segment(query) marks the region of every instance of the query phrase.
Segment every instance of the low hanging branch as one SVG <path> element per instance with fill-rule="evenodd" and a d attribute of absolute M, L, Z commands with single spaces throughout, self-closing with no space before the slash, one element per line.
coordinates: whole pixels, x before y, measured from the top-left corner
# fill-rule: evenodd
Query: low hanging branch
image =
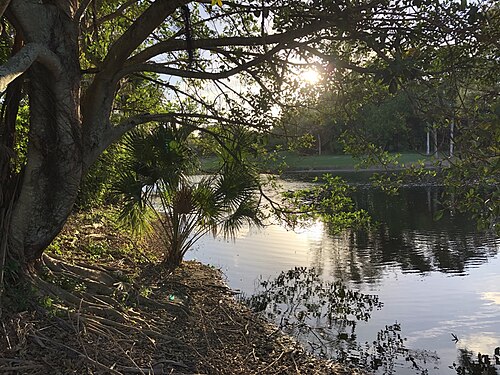
<path fill-rule="evenodd" d="M 57 79 L 63 71 L 62 66 L 57 55 L 45 47 L 37 43 L 28 43 L 15 55 L 7 61 L 4 65 L 0 66 L 0 92 L 6 90 L 7 86 L 18 77 L 30 68 L 31 65 L 36 61 L 40 62 L 48 68 L 54 75 Z"/>

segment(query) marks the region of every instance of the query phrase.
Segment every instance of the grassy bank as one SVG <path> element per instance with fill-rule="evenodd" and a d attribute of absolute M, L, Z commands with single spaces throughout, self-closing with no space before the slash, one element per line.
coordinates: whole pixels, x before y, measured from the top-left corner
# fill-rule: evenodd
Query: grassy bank
<path fill-rule="evenodd" d="M 358 162 L 360 161 L 349 155 L 319 155 L 305 156 L 293 154 L 284 154 L 284 160 L 287 166 L 286 170 L 324 170 L 355 169 Z M 399 159 L 400 162 L 406 164 L 416 163 L 420 160 L 428 160 L 429 158 L 420 154 L 414 153 L 403 153 Z"/>
<path fill-rule="evenodd" d="M 267 170 L 262 172 L 273 172 L 281 169 L 287 171 L 332 170 L 355 170 L 359 160 L 356 159 L 349 155 L 312 155 L 306 156 L 293 153 L 281 153 L 276 162 L 268 163 Z M 405 165 L 421 161 L 430 161 L 431 157 L 416 153 L 402 153 L 399 161 Z M 207 158 L 202 161 L 202 171 L 212 172 L 217 170 L 217 160 L 214 158 Z"/>

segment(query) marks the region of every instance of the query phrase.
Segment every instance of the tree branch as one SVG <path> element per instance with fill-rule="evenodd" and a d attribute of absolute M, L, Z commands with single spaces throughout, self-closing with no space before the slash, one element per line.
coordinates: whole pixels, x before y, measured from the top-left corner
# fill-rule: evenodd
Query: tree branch
<path fill-rule="evenodd" d="M 10 3 L 11 0 L 0 0 L 0 17 L 2 17 Z"/>
<path fill-rule="evenodd" d="M 321 58 L 322 60 L 330 62 L 338 68 L 343 68 L 351 70 L 356 72 L 363 73 L 376 73 L 377 71 L 373 69 L 365 68 L 357 65 L 353 65 L 352 63 L 341 60 L 337 57 L 333 55 L 329 55 L 322 53 L 316 49 L 308 45 L 303 44 L 302 48 L 308 52 L 316 56 Z"/>
<path fill-rule="evenodd" d="M 121 5 L 118 9 L 113 12 L 102 17 L 97 20 L 97 25 L 100 25 L 104 23 L 122 15 L 128 7 L 138 2 L 136 1 L 138 0 L 128 0 L 128 1 Z"/>
<path fill-rule="evenodd" d="M 240 122 L 220 116 L 205 114 L 191 114 L 171 112 L 167 113 L 160 113 L 152 114 L 148 113 L 140 114 L 136 116 L 130 117 L 115 126 L 108 126 L 104 134 L 102 141 L 97 149 L 92 150 L 92 154 L 88 155 L 89 158 L 97 157 L 105 149 L 113 143 L 120 139 L 120 137 L 128 131 L 139 125 L 151 122 L 166 122 L 179 117 L 215 120 L 216 121 L 234 124 L 242 124 Z"/>
<path fill-rule="evenodd" d="M 10 83 L 13 81 L 19 76 L 29 69 L 32 64 L 36 61 L 40 62 L 52 72 L 57 79 L 63 71 L 61 64 L 57 55 L 43 46 L 37 43 L 27 43 L 20 51 L 7 61 L 4 65 L 0 66 L 0 91 L 4 91 Z"/>
<path fill-rule="evenodd" d="M 86 10 L 92 0 L 83 0 L 80 5 L 76 11 L 74 18 L 74 20 L 79 23 L 85 13 Z"/>
<path fill-rule="evenodd" d="M 308 35 L 313 32 L 318 31 L 326 27 L 325 23 L 318 22 L 317 24 L 312 25 L 302 28 L 282 33 L 263 36 L 245 37 L 226 37 L 215 39 L 193 39 L 192 44 L 194 49 L 212 49 L 216 47 L 229 47 L 258 46 L 270 44 L 283 43 Z M 181 51 L 186 49 L 186 42 L 182 39 L 171 39 L 156 44 L 141 51 L 129 59 L 129 64 L 144 62 L 154 57 L 167 52 Z"/>
<path fill-rule="evenodd" d="M 163 65 L 150 63 L 144 64 L 131 65 L 123 69 L 118 76 L 121 77 L 136 72 L 144 71 L 153 72 L 161 74 L 166 74 L 179 77 L 186 78 L 201 79 L 218 80 L 230 77 L 248 69 L 261 63 L 280 50 L 288 47 L 279 44 L 272 49 L 252 60 L 235 67 L 226 71 L 215 72 L 193 71 L 167 67 Z"/>
<path fill-rule="evenodd" d="M 153 2 L 128 28 L 111 46 L 102 64 L 101 69 L 96 75 L 88 88 L 81 107 L 83 130 L 83 142 L 85 151 L 84 164 L 84 170 L 88 168 L 105 148 L 115 140 L 110 141 L 103 136 L 107 131 L 107 126 L 117 82 L 116 73 L 120 71 L 132 52 L 140 46 L 167 17 L 171 15 L 181 6 L 187 4 L 190 0 L 163 0 Z"/>
<path fill-rule="evenodd" d="M 156 1 L 151 4 L 123 34 L 111 47 L 103 63 L 103 70 L 112 74 L 120 69 L 126 60 L 135 49 L 148 38 L 149 35 L 170 15 L 177 9 L 183 5 L 187 4 L 190 0 L 171 0 L 167 1 Z"/>
<path fill-rule="evenodd" d="M 160 80 L 152 78 L 142 74 L 138 73 L 139 74 L 133 74 L 136 76 L 154 83 L 170 90 L 174 91 L 180 103 L 181 101 L 180 95 L 184 96 L 190 99 L 200 105 L 205 109 L 213 113 L 216 112 L 215 108 L 211 105 L 206 102 L 183 90 L 176 86 Z"/>

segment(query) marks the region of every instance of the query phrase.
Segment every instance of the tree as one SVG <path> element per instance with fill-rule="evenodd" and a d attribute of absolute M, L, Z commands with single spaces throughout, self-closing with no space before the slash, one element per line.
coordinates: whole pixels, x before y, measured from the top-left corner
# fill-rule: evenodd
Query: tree
<path fill-rule="evenodd" d="M 430 48 L 451 40 L 457 44 L 464 40 L 474 43 L 479 24 L 485 23 L 489 2 L 476 6 L 474 13 L 451 2 L 435 3 L 429 1 L 389 2 L 378 0 L 334 2 L 275 1 L 271 2 L 225 2 L 222 7 L 213 7 L 201 1 L 178 0 L 166 1 L 61 1 L 1 0 L 0 14 L 6 19 L 2 34 L 3 58 L 0 70 L 0 91 L 4 92 L 0 144 L 0 187 L 1 266 L 9 258 L 26 271 L 40 256 L 62 227 L 71 211 L 83 177 L 104 150 L 129 130 L 141 124 L 160 121 L 182 123 L 191 118 L 201 118 L 226 124 L 245 123 L 262 130 L 271 123 L 269 116 L 274 101 L 282 106 L 293 90 L 288 83 L 290 72 L 297 61 L 312 62 L 324 61 L 334 67 L 332 76 L 336 79 L 346 70 L 354 70 L 361 74 L 378 75 L 394 89 L 415 75 L 424 75 L 426 65 L 432 57 Z M 139 79 L 159 85 L 170 100 L 178 100 L 177 106 L 143 106 L 140 100 L 128 108 L 129 82 Z M 26 96 L 29 107 L 29 117 L 26 162 L 19 168 L 14 169 L 17 115 L 20 103 Z M 255 86 L 239 92 L 227 80 L 242 73 L 243 83 L 254 82 Z M 212 98 L 200 90 L 208 82 L 221 93 Z M 411 52 L 412 48 L 420 51 L 421 56 Z M 187 98 L 193 105 L 185 106 Z"/>
<path fill-rule="evenodd" d="M 123 199 L 124 203 L 120 218 L 133 229 L 153 229 L 150 234 L 159 240 L 163 254 L 162 262 L 170 271 L 179 266 L 185 254 L 195 242 L 208 233 L 215 235 L 222 233 L 226 237 L 234 237 L 237 231 L 245 223 L 261 224 L 259 204 L 259 174 L 247 164 L 243 154 L 248 148 L 243 144 L 248 137 L 244 128 L 233 128 L 231 134 L 226 134 L 226 140 L 223 147 L 216 147 L 215 151 L 222 161 L 219 172 L 195 180 L 190 173 L 194 172 L 193 151 L 185 145 L 192 129 L 184 128 L 179 129 L 171 125 L 164 124 L 147 130 L 134 130 L 125 136 L 123 143 L 128 156 L 114 189 Z M 230 157 L 224 158 L 229 151 Z"/>
<path fill-rule="evenodd" d="M 343 139 L 348 152 L 364 159 L 366 165 L 401 167 L 401 163 L 385 151 L 398 149 L 398 135 L 404 137 L 413 149 L 423 152 L 427 134 L 436 158 L 436 166 L 440 169 L 446 189 L 444 202 L 449 208 L 472 214 L 481 229 L 499 231 L 499 202 L 498 123 L 498 78 L 499 74 L 498 49 L 500 10 L 497 4 L 482 2 L 467 7 L 462 4 L 448 4 L 448 22 L 462 16 L 464 28 L 453 22 L 446 26 L 451 34 L 438 43 L 442 18 L 436 22 L 437 29 L 425 32 L 426 37 L 418 41 L 404 29 L 393 30 L 395 37 L 391 43 L 379 43 L 389 34 L 385 33 L 372 34 L 378 42 L 371 57 L 361 52 L 376 42 L 367 40 L 359 44 L 349 44 L 349 48 L 337 48 L 336 53 L 346 62 L 347 55 L 363 59 L 364 73 L 359 66 L 330 74 L 324 84 L 313 108 L 320 113 L 319 120 L 325 125 L 333 124 L 338 131 L 345 130 Z M 404 178 L 419 178 L 432 173 L 425 170 L 421 168 L 410 169 L 404 176 L 393 173 L 381 180 L 384 187 L 393 187 Z M 424 13 L 429 11 L 428 3 L 419 2 Z M 373 71 L 372 79 L 367 79 L 366 70 Z M 475 29 L 466 30 L 465 24 L 476 25 Z M 424 25 L 420 24 L 416 29 L 420 32 Z"/>

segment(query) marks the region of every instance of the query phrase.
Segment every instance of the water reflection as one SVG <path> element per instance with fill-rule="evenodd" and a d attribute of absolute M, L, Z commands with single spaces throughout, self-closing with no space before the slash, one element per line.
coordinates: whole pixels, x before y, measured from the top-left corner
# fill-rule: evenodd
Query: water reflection
<path fill-rule="evenodd" d="M 438 221 L 434 220 L 434 213 L 440 208 L 438 199 L 440 195 L 439 188 L 433 187 L 417 188 L 402 188 L 401 195 L 388 197 L 372 189 L 360 189 L 355 196 L 356 206 L 366 209 L 380 224 L 372 231 L 347 231 L 338 236 L 323 238 L 323 242 L 331 240 L 332 244 L 321 244 L 314 266 L 320 268 L 326 259 L 335 265 L 332 276 L 357 282 L 373 282 L 382 278 L 386 267 L 397 265 L 404 272 L 412 272 L 427 273 L 433 271 L 460 275 L 464 275 L 468 268 L 480 265 L 499 252 L 499 243 L 494 236 L 476 232 L 470 222 L 463 216 L 446 214 Z M 324 248 L 329 248 L 331 253 L 325 254 Z"/>
<path fill-rule="evenodd" d="M 405 187 L 399 196 L 389 197 L 379 192 L 360 186 L 354 198 L 358 207 L 367 209 L 380 225 L 370 232 L 349 231 L 333 236 L 325 225 L 319 222 L 299 232 L 289 232 L 279 225 L 270 226 L 261 231 L 243 230 L 235 243 L 204 238 L 196 251 L 190 253 L 190 257 L 221 267 L 226 274 L 230 286 L 250 295 L 255 292 L 255 280 L 261 275 L 266 279 L 276 277 L 283 271 L 295 267 L 313 267 L 323 280 L 331 281 L 342 280 L 349 288 L 365 294 L 378 294 L 385 307 L 381 311 L 372 311 L 370 321 L 357 323 L 354 332 L 346 330 L 348 340 L 355 334 L 356 344 L 351 343 L 352 353 L 367 353 L 364 342 L 373 343 L 385 326 L 392 327 L 397 320 L 401 325 L 401 335 L 409 338 L 404 344 L 418 365 L 422 366 L 421 358 L 428 362 L 424 369 L 430 374 L 456 374 L 458 366 L 464 366 L 457 357 L 457 350 L 469 350 L 474 353 L 472 358 L 477 362 L 477 352 L 487 353 L 493 358 L 492 350 L 500 345 L 500 240 L 492 235 L 477 232 L 473 222 L 460 215 L 445 214 L 439 222 L 432 219 L 441 208 L 439 203 L 440 189 L 433 187 Z M 416 370 L 408 356 L 402 352 L 399 361 L 389 364 L 388 369 L 397 374 L 415 374 Z M 303 186 L 304 182 L 285 183 L 285 190 Z M 453 343 L 451 333 L 456 334 L 460 340 Z M 435 351 L 441 362 L 435 365 Z"/>
<path fill-rule="evenodd" d="M 497 305 L 500 305 L 500 292 L 483 292 L 482 295 L 482 299 L 483 299 Z"/>
<path fill-rule="evenodd" d="M 492 357 L 480 353 L 476 355 L 475 353 L 466 349 L 459 349 L 458 363 L 453 363 L 452 367 L 456 372 L 457 375 L 497 375 L 496 365 L 500 365 L 500 355 L 495 355 Z M 496 348 L 495 353 L 499 353 L 500 348 Z"/>
<path fill-rule="evenodd" d="M 276 322 L 281 329 L 295 337 L 307 346 L 310 351 L 319 356 L 384 374 L 395 374 L 401 362 L 406 362 L 408 368 L 419 374 L 427 374 L 424 364 L 438 359 L 436 354 L 423 350 L 417 351 L 408 349 L 405 345 L 406 338 L 402 337 L 400 324 L 385 325 L 370 341 L 360 343 L 357 338 L 356 328 L 360 323 L 369 321 L 373 311 L 381 309 L 383 305 L 377 295 L 364 294 L 349 288 L 341 281 L 330 282 L 322 280 L 314 268 L 296 267 L 287 271 L 283 271 L 274 280 L 261 280 L 255 294 L 243 300 L 256 312 L 263 314 L 269 319 Z"/>
<path fill-rule="evenodd" d="M 467 216 L 443 211 L 440 201 L 443 191 L 442 187 L 429 185 L 425 186 L 406 186 L 401 188 L 398 195 L 390 196 L 368 185 L 369 173 L 344 173 L 343 177 L 352 182 L 358 189 L 353 198 L 357 208 L 366 210 L 379 225 L 371 231 L 346 231 L 339 235 L 332 235 L 327 225 L 315 222 L 307 230 L 316 233 L 316 240 L 310 242 L 315 258 L 314 267 L 321 270 L 326 262 L 331 262 L 335 268 L 332 276 L 356 282 L 373 282 L 382 278 L 386 267 L 396 265 L 404 272 L 428 273 L 434 271 L 457 275 L 465 275 L 469 268 L 479 266 L 499 253 L 500 241 L 495 235 L 476 231 L 474 223 Z M 284 191 L 306 187 L 312 179 L 311 175 L 304 175 L 301 183 L 294 179 L 284 180 Z M 442 217 L 438 220 L 434 220 L 438 216 Z"/>
<path fill-rule="evenodd" d="M 461 275 L 465 274 L 467 268 L 479 265 L 498 253 L 498 246 L 492 239 L 490 243 L 481 236 L 481 241 L 471 233 L 427 232 L 422 232 L 414 230 L 403 230 L 397 233 L 391 232 L 385 223 L 369 233 L 348 231 L 341 236 L 334 238 L 329 256 L 329 261 L 336 266 L 333 276 L 358 282 L 364 281 L 368 282 L 377 280 L 383 277 L 385 266 L 398 266 L 405 272 L 417 272 L 424 273 L 435 271 Z M 326 260 L 319 257 L 316 261 L 318 266 Z"/>

